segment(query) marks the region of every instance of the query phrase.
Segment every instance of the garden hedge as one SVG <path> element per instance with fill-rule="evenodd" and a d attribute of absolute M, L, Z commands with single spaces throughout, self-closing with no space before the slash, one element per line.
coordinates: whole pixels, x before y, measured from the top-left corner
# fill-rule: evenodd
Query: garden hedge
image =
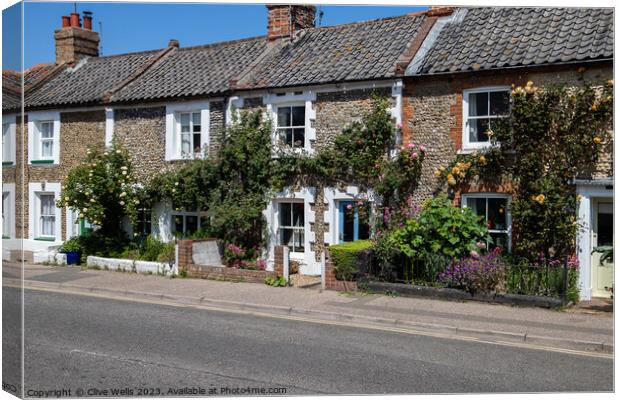
<path fill-rule="evenodd" d="M 362 251 L 372 248 L 372 242 L 368 240 L 359 240 L 335 245 L 329 246 L 329 251 L 336 279 L 341 280 L 353 280 L 358 271 L 358 265 Z"/>

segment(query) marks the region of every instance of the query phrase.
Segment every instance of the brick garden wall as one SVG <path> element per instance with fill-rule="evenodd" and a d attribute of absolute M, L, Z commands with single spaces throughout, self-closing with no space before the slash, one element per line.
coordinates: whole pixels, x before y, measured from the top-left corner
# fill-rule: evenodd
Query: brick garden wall
<path fill-rule="evenodd" d="M 177 242 L 178 250 L 178 255 L 177 266 L 179 271 L 187 271 L 187 276 L 191 278 L 197 278 L 219 280 L 225 280 L 243 282 L 260 283 L 264 283 L 264 279 L 269 276 L 276 277 L 276 272 L 270 271 L 251 270 L 212 266 L 198 265 L 194 264 L 192 258 L 192 243 L 197 241 L 212 240 L 212 239 L 202 239 L 197 240 L 180 240 Z"/>

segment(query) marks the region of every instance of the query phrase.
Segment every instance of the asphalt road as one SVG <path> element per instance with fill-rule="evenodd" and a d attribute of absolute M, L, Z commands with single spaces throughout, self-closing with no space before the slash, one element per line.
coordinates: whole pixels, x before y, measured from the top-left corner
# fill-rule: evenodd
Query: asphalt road
<path fill-rule="evenodd" d="M 612 359 L 482 343 L 256 316 L 39 291 L 27 290 L 25 294 L 25 384 L 27 397 L 32 397 L 50 390 L 71 390 L 71 395 L 114 395 L 116 390 L 126 389 L 128 394 L 192 394 L 192 390 L 205 389 L 203 396 L 210 394 L 235 394 L 243 388 L 285 388 L 287 394 L 307 394 L 505 392 L 572 391 L 613 391 Z M 4 312 L 5 337 L 3 362 L 4 380 L 15 379 L 18 358 L 7 356 L 6 350 L 18 351 L 18 344 L 6 342 L 18 338 L 19 318 L 18 313 Z M 19 307 L 18 290 L 5 287 L 3 297 L 5 311 Z"/>

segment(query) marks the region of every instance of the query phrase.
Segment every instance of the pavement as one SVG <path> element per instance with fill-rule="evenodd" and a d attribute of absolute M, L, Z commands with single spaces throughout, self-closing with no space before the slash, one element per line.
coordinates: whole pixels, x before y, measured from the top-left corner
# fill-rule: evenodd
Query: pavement
<path fill-rule="evenodd" d="M 26 265 L 23 272 L 24 284 L 26 288 L 138 300 L 231 311 L 242 313 L 292 317 L 317 321 L 331 321 L 352 326 L 356 324 L 379 329 L 401 330 L 464 339 L 469 339 L 589 352 L 613 353 L 613 313 L 575 307 L 561 311 L 536 308 L 525 308 L 476 302 L 461 302 L 431 299 L 395 297 L 379 294 L 350 294 L 317 289 L 277 288 L 262 284 L 225 282 L 208 280 L 173 278 L 152 275 L 94 270 L 83 270 L 77 267 L 56 267 L 40 265 Z M 5 285 L 20 285 L 21 271 L 19 265 L 4 264 L 3 279 Z"/>
<path fill-rule="evenodd" d="M 113 298 L 107 291 L 104 297 L 39 289 L 24 289 L 24 364 L 26 397 L 109 397 L 211 395 L 248 395 L 469 393 L 613 391 L 613 356 L 600 353 L 580 353 L 501 344 L 478 340 L 467 341 L 403 331 L 362 328 L 338 322 L 331 323 L 309 322 L 298 318 L 239 313 L 125 298 Z M 21 289 L 5 286 L 3 290 L 3 390 L 18 386 L 19 357 L 21 320 Z M 201 283 L 209 295 L 217 291 L 244 290 L 246 300 L 255 298 L 263 287 L 183 280 L 168 281 L 162 278 L 120 275 L 140 289 L 154 288 L 162 282 L 172 287 L 175 293 L 196 288 Z M 96 273 L 59 269 L 59 276 L 45 270 L 30 277 L 57 284 L 61 277 L 72 283 L 112 282 L 120 273 Z M 269 289 L 263 298 L 272 300 L 299 297 L 288 290 Z M 358 300 L 331 293 L 314 293 L 346 304 Z"/>

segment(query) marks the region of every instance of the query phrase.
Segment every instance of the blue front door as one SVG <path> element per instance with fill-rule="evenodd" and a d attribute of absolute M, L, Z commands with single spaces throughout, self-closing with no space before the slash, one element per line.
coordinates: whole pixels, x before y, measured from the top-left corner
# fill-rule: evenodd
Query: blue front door
<path fill-rule="evenodd" d="M 369 228 L 367 206 L 356 206 L 356 203 L 352 201 L 339 201 L 339 237 L 338 239 L 340 243 L 358 240 L 367 239 L 369 238 Z"/>

